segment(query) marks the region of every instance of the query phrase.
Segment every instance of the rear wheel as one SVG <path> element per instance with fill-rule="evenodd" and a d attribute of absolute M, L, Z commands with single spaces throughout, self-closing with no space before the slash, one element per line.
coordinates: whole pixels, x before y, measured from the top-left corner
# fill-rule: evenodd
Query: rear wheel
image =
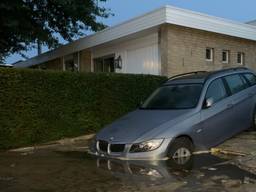
<path fill-rule="evenodd" d="M 168 157 L 173 159 L 181 164 L 186 163 L 187 160 L 190 159 L 191 155 L 193 154 L 194 148 L 193 144 L 189 138 L 185 137 L 181 137 L 174 140 L 169 147 L 167 154 Z"/>

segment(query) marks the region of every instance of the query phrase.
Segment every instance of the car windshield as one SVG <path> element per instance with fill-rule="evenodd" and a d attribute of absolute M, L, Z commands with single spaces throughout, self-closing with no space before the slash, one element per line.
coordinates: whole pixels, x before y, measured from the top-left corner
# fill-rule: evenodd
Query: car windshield
<path fill-rule="evenodd" d="M 202 88 L 202 84 L 179 84 L 175 85 L 170 85 L 161 87 L 156 90 L 144 103 L 140 108 L 141 109 L 157 110 L 176 109 L 186 109 L 195 108 L 199 100 Z"/>

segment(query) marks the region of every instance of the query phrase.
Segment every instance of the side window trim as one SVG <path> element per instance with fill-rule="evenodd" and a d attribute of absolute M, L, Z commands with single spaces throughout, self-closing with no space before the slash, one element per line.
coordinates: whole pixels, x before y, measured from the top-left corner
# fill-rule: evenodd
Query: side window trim
<path fill-rule="evenodd" d="M 226 76 L 222 77 L 221 78 L 223 83 L 226 91 L 227 93 L 227 97 L 230 97 L 232 94 L 230 87 L 229 87 L 227 82 L 225 78 Z"/>

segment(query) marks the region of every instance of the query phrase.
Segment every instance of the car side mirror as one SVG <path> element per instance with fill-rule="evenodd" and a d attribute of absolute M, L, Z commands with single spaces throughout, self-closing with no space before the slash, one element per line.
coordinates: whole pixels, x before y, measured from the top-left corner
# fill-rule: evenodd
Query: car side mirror
<path fill-rule="evenodd" d="M 214 102 L 213 98 L 209 98 L 205 100 L 205 106 L 204 104 L 205 107 L 203 108 L 208 108 L 213 107 L 211 106 L 215 103 Z"/>

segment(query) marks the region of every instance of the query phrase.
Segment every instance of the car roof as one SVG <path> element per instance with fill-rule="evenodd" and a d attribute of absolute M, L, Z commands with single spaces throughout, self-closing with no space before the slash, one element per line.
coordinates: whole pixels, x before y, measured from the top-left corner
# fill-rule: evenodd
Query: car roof
<path fill-rule="evenodd" d="M 196 71 L 182 74 L 171 77 L 164 83 L 164 85 L 177 84 L 185 84 L 192 83 L 190 84 L 197 83 L 205 83 L 206 81 L 220 76 L 232 74 L 242 72 L 249 72 L 253 73 L 254 72 L 245 67 L 239 67 L 235 68 L 231 68 L 214 71 Z"/>

